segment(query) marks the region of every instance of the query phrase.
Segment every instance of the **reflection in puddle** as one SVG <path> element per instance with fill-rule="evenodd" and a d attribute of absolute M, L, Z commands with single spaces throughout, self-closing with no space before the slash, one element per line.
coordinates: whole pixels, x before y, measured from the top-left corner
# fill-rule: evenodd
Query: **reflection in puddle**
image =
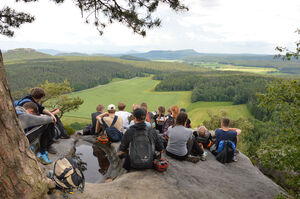
<path fill-rule="evenodd" d="M 84 174 L 86 182 L 90 182 L 93 183 L 101 181 L 102 181 L 106 178 L 104 176 L 107 171 L 109 167 L 109 162 L 106 156 L 106 153 L 98 147 L 87 142 L 78 142 L 76 146 L 75 158 L 79 160 L 79 164 Z"/>

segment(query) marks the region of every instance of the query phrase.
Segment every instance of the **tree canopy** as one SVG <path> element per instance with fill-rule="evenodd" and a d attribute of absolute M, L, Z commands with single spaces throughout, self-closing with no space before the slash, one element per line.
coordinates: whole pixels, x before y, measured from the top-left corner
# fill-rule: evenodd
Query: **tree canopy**
<path fill-rule="evenodd" d="M 160 3 L 167 5 L 172 9 L 176 11 L 185 10 L 189 10 L 186 6 L 182 4 L 180 0 L 128 0 L 124 1 L 120 0 L 73 0 L 75 6 L 79 8 L 83 17 L 85 18 L 86 23 L 93 23 L 101 35 L 103 34 L 103 30 L 107 25 L 115 22 L 119 22 L 132 29 L 134 33 L 144 36 L 146 35 L 146 29 L 150 29 L 161 25 L 161 19 L 153 17 L 153 15 Z M 0 12 L 0 34 L 11 37 L 15 34 L 12 28 L 19 28 L 21 24 L 33 22 L 35 18 L 29 13 L 19 12 L 9 7 L 4 7 Z M 17 2 L 36 2 L 39 0 L 14 0 Z M 49 0 L 59 4 L 64 2 L 66 0 Z"/>

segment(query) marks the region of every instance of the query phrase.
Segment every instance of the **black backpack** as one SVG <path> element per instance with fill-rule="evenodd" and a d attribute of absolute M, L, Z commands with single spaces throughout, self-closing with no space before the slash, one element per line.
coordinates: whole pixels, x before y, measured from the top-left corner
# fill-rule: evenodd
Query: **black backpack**
<path fill-rule="evenodd" d="M 234 153 L 234 149 L 232 148 L 232 144 L 227 140 L 225 140 L 223 144 L 224 144 L 223 149 L 223 150 L 216 155 L 216 159 L 220 162 L 224 164 L 225 163 L 229 163 L 233 161 Z M 220 142 L 219 146 L 219 148 L 221 144 Z"/>
<path fill-rule="evenodd" d="M 135 169 L 148 169 L 153 167 L 154 151 L 154 146 L 153 139 L 151 133 L 151 129 L 146 129 L 148 130 L 135 131 L 133 136 L 133 140 L 130 142 L 129 151 L 129 152 L 131 167 Z"/>
<path fill-rule="evenodd" d="M 113 121 L 110 127 L 108 127 L 108 126 L 103 119 L 104 118 L 101 118 L 102 122 L 102 123 L 105 127 L 106 133 L 108 137 L 111 142 L 119 142 L 121 140 L 122 136 L 121 132 L 115 127 L 114 126 L 114 125 L 116 122 L 118 118 L 118 116 L 115 116 Z"/>

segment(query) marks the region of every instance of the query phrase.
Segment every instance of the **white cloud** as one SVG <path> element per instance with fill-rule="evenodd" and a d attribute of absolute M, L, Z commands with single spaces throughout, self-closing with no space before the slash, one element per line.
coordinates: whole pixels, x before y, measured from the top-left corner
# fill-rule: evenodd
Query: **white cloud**
<path fill-rule="evenodd" d="M 146 39 L 134 33 L 125 26 L 117 23 L 110 26 L 104 30 L 104 35 L 100 37 L 98 32 L 94 26 L 90 24 L 85 24 L 80 12 L 73 4 L 72 0 L 69 0 L 61 6 L 49 1 L 41 1 L 37 3 L 15 3 L 10 0 L 1 0 L 0 4 L 0 8 L 4 5 L 8 5 L 19 10 L 27 11 L 36 16 L 36 20 L 31 24 L 26 24 L 16 31 L 14 38 L 7 38 L 0 35 L 0 48 L 9 49 L 17 47 L 52 48 L 60 50 L 76 51 L 97 52 L 111 51 L 116 52 L 133 50 L 145 51 L 153 49 L 184 49 L 193 48 L 201 52 L 254 53 L 274 53 L 274 49 L 277 45 L 286 46 L 293 46 L 298 37 L 294 32 L 300 23 L 300 0 L 294 0 L 219 0 L 187 0 L 183 1 L 191 8 L 189 12 L 183 12 L 176 13 L 166 6 L 161 6 L 155 14 L 162 19 L 162 27 L 147 31 Z"/>

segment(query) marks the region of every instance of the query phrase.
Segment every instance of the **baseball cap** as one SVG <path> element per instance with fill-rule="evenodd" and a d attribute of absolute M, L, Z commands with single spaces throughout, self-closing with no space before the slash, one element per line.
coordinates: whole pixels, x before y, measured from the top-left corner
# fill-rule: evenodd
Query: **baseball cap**
<path fill-rule="evenodd" d="M 145 110 L 141 108 L 138 108 L 133 111 L 133 116 L 138 120 L 145 120 L 146 116 L 146 114 Z"/>
<path fill-rule="evenodd" d="M 114 104 L 110 104 L 109 106 L 108 104 L 107 110 L 115 110 L 115 105 Z"/>

